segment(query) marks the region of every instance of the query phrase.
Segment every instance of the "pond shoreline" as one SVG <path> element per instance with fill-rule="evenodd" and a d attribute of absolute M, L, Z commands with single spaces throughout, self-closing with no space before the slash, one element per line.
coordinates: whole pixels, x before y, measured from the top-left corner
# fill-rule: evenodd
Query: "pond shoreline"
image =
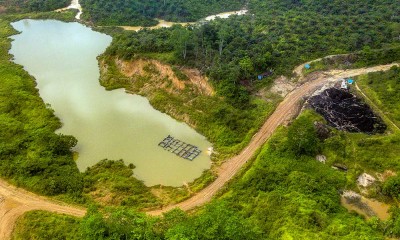
<path fill-rule="evenodd" d="M 112 159 L 124 159 L 126 164 L 133 163 L 136 167 L 134 175 L 148 186 L 161 184 L 165 186 L 173 186 L 178 187 L 199 177 L 211 164 L 206 151 L 211 145 L 205 138 L 185 124 L 177 121 L 169 116 L 154 109 L 146 98 L 140 96 L 127 94 L 122 90 L 107 91 L 99 83 L 99 68 L 97 56 L 102 53 L 111 42 L 111 37 L 94 31 L 78 23 L 67 23 L 51 20 L 38 21 L 34 20 L 23 20 L 12 24 L 21 34 L 11 37 L 14 39 L 10 53 L 14 55 L 15 63 L 23 66 L 36 80 L 40 95 L 45 102 L 51 104 L 56 114 L 63 123 L 63 127 L 56 132 L 72 135 L 78 139 L 78 144 L 74 150 L 79 152 L 79 157 L 76 163 L 81 171 L 105 158 Z M 173 135 L 184 141 L 197 146 L 202 150 L 203 154 L 192 161 L 185 160 L 158 147 L 157 144 L 168 134 Z M 33 44 L 24 44 L 25 40 Z"/>

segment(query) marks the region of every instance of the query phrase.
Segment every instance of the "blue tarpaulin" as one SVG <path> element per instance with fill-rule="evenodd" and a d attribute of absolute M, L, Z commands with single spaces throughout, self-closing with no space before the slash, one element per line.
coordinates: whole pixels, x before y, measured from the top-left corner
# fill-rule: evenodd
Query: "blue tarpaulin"
<path fill-rule="evenodd" d="M 311 68 L 310 64 L 306 64 L 303 66 L 307 69 L 310 69 Z"/>

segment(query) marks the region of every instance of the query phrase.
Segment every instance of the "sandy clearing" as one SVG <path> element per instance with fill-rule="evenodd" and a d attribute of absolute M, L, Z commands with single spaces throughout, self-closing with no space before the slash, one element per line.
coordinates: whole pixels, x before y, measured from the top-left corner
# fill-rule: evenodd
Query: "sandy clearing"
<path fill-rule="evenodd" d="M 79 0 L 72 0 L 70 5 L 64 8 L 58 9 L 54 11 L 59 12 L 65 11 L 69 9 L 77 9 L 78 11 L 77 15 L 74 17 L 78 20 L 80 20 L 80 18 L 82 14 L 83 13 L 82 8 L 79 2 Z"/>

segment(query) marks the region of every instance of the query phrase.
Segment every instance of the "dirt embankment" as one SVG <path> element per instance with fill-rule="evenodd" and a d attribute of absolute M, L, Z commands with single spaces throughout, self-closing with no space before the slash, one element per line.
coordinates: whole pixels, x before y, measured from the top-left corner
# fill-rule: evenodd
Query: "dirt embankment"
<path fill-rule="evenodd" d="M 218 176 L 215 181 L 192 197 L 180 203 L 147 213 L 151 215 L 159 215 L 174 208 L 180 208 L 183 210 L 189 210 L 200 206 L 210 201 L 215 194 L 240 171 L 243 166 L 270 137 L 278 126 L 285 123 L 297 115 L 301 101 L 323 85 L 329 81 L 336 81 L 341 78 L 345 78 L 377 71 L 385 71 L 398 64 L 391 64 L 368 68 L 358 69 L 343 71 L 320 73 L 312 78 L 312 80 L 305 79 L 304 84 L 297 86 L 292 92 L 291 91 L 279 105 L 275 111 L 266 121 L 257 133 L 253 137 L 248 146 L 238 155 L 226 160 L 218 170 Z M 61 203 L 57 203 L 44 197 L 41 197 L 10 185 L 0 179 L 0 239 L 9 239 L 13 230 L 16 219 L 27 211 L 36 210 L 42 210 L 82 217 L 87 210 L 76 207 L 67 206 Z"/>
<path fill-rule="evenodd" d="M 199 70 L 182 67 L 177 67 L 164 64 L 157 60 L 139 59 L 131 61 L 127 61 L 111 58 L 100 59 L 101 79 L 101 84 L 109 89 L 119 88 L 124 87 L 127 92 L 144 96 L 149 99 L 152 105 L 159 110 L 168 114 L 178 120 L 183 121 L 195 129 L 197 124 L 192 115 L 198 110 L 195 105 L 196 100 L 205 96 L 213 96 L 215 92 L 208 80 Z"/>
<path fill-rule="evenodd" d="M 209 83 L 208 78 L 202 75 L 201 72 L 196 69 L 173 67 L 156 60 L 150 60 L 140 59 L 132 61 L 125 61 L 117 59 L 115 61 L 116 68 L 123 76 L 127 77 L 129 82 L 128 89 L 136 93 L 148 95 L 156 89 L 163 89 L 169 93 L 175 95 L 179 95 L 184 94 L 184 90 L 188 91 L 192 94 L 210 96 L 214 94 L 214 90 Z"/>
<path fill-rule="evenodd" d="M 6 12 L 7 8 L 6 10 L 6 7 L 0 5 L 0 14 Z"/>

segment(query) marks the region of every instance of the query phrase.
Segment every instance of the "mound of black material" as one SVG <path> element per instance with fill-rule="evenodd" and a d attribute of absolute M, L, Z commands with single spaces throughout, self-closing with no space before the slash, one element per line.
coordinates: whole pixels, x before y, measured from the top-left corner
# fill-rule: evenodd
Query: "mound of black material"
<path fill-rule="evenodd" d="M 343 90 L 335 88 L 331 88 L 324 91 L 319 95 L 311 97 L 308 101 L 311 107 L 325 118 L 329 124 L 337 129 L 350 132 L 379 133 L 386 131 L 386 126 L 380 118 L 373 113 L 369 106 L 352 94 Z"/>

